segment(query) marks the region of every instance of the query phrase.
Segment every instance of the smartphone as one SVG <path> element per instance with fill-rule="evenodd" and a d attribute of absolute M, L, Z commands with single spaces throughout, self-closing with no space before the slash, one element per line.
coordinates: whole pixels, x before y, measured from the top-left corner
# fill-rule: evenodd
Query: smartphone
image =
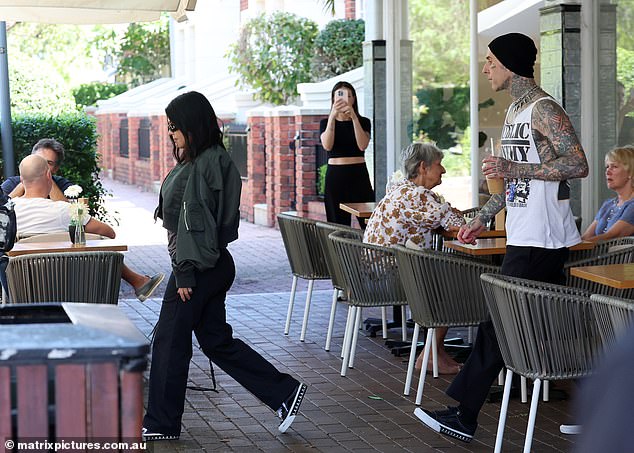
<path fill-rule="evenodd" d="M 336 92 L 336 96 L 338 99 L 340 98 L 347 102 L 348 102 L 348 92 L 349 91 L 341 89 L 343 90 L 339 90 Z"/>

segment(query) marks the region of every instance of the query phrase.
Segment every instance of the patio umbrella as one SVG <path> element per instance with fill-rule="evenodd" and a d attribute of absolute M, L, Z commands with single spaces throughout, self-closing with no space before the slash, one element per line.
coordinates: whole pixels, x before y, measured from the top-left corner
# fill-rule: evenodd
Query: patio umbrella
<path fill-rule="evenodd" d="M 14 174 L 15 166 L 13 151 L 10 104 L 6 33 L 6 21 L 70 24 L 85 24 L 141 22 L 158 20 L 161 12 L 170 12 L 173 18 L 179 22 L 186 20 L 186 11 L 193 11 L 197 0 L 0 0 L 0 124 L 5 178 Z"/>

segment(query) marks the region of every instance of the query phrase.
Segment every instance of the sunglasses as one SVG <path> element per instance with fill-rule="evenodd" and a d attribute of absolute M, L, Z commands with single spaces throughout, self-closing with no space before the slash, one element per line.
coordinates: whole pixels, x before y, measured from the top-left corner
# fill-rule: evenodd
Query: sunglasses
<path fill-rule="evenodd" d="M 175 124 L 168 120 L 168 124 L 167 127 L 169 132 L 174 132 L 178 130 L 179 129 Z"/>

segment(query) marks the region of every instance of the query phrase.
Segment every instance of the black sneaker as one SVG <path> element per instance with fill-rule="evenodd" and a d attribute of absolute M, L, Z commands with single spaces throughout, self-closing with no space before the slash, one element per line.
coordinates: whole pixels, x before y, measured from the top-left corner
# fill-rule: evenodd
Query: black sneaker
<path fill-rule="evenodd" d="M 429 411 L 417 408 L 414 413 L 426 426 L 439 433 L 447 435 L 467 443 L 470 442 L 477 428 L 477 423 L 467 424 L 460 420 L 460 412 L 457 407 L 449 407 L 445 410 L 437 411 Z"/>
<path fill-rule="evenodd" d="M 307 390 L 307 385 L 300 382 L 298 386 L 282 404 L 282 406 L 278 409 L 277 414 L 281 421 L 281 423 L 277 429 L 283 434 L 288 429 L 294 420 Z"/>
<path fill-rule="evenodd" d="M 143 441 L 147 441 L 170 440 L 175 440 L 179 439 L 179 435 L 169 435 L 151 431 L 144 427 L 142 429 L 142 437 Z"/>

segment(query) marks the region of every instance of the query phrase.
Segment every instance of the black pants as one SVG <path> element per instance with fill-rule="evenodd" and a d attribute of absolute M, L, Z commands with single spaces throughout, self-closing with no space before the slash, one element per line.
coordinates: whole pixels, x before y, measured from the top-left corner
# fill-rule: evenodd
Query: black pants
<path fill-rule="evenodd" d="M 225 296 L 235 277 L 235 269 L 232 256 L 224 249 L 214 269 L 196 273 L 196 286 L 189 301 L 183 303 L 178 295 L 174 275 L 170 276 L 161 309 L 153 345 L 149 385 L 148 408 L 142 425 L 152 431 L 172 435 L 180 434 L 181 418 L 183 413 L 189 365 L 192 355 L 192 341 L 191 334 L 193 330 L 204 354 L 223 370 L 272 409 L 277 410 L 298 385 L 298 381 L 289 375 L 281 373 L 270 363 L 250 347 L 232 336 L 232 328 L 226 321 Z"/>
<path fill-rule="evenodd" d="M 475 343 L 467 361 L 446 392 L 450 396 L 471 412 L 477 414 L 486 400 L 491 386 L 504 366 L 504 362 L 499 347 L 491 320 L 479 324 Z M 563 266 L 568 256 L 568 249 L 546 249 L 531 247 L 525 247 L 507 246 L 506 253 L 501 270 L 501 274 L 516 277 L 556 284 L 565 284 L 565 275 L 563 271 Z"/>
<path fill-rule="evenodd" d="M 353 202 L 369 202 L 374 201 L 374 192 L 371 185 L 367 168 L 365 163 L 358 164 L 338 165 L 328 165 L 326 171 L 324 200 L 327 219 L 328 221 L 349 226 L 351 225 L 351 214 L 340 209 L 339 207 L 340 203 Z M 362 219 L 359 223 L 363 226 Z"/>

